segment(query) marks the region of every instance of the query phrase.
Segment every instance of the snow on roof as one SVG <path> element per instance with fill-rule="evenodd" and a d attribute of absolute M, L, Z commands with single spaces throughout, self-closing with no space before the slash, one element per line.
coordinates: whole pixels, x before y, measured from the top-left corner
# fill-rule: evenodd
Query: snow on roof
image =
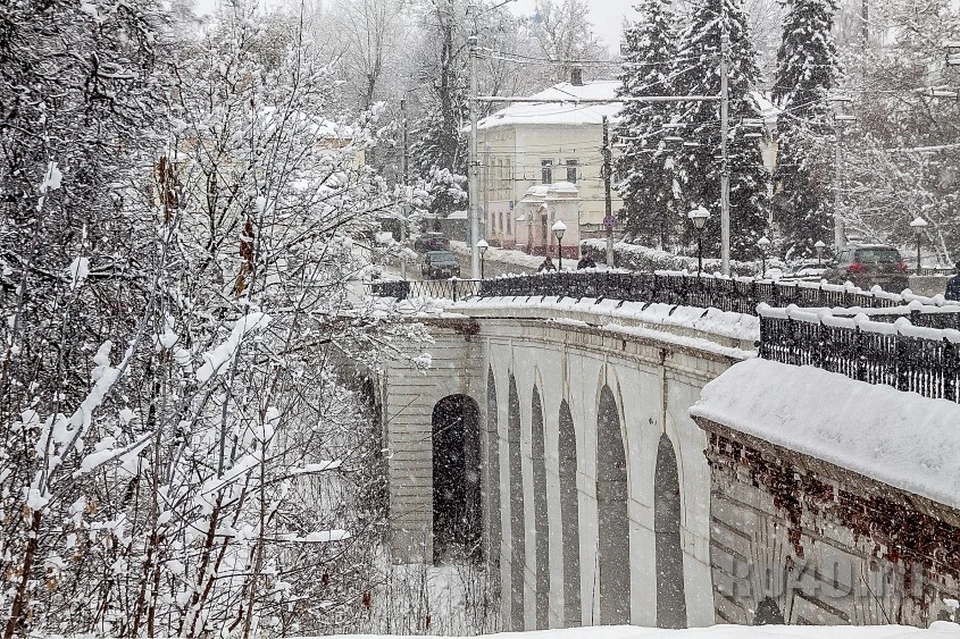
<path fill-rule="evenodd" d="M 580 192 L 576 185 L 570 182 L 566 181 L 562 181 L 560 182 L 556 182 L 549 186 L 549 191 L 554 191 L 558 193 L 571 193 L 576 194 Z"/>
<path fill-rule="evenodd" d="M 555 85 L 529 97 L 547 101 L 515 103 L 478 121 L 478 129 L 489 129 L 501 126 L 526 124 L 535 125 L 600 125 L 604 116 L 614 120 L 623 105 L 619 102 L 603 103 L 583 103 L 577 104 L 578 100 L 615 99 L 617 90 L 622 84 L 618 81 L 595 81 L 577 85 L 566 82 Z"/>
<path fill-rule="evenodd" d="M 753 358 L 736 364 L 703 388 L 700 400 L 689 410 L 692 416 L 704 418 L 783 447 L 833 464 L 886 484 L 955 508 L 960 508 L 960 405 L 943 399 L 930 399 L 914 393 L 901 392 L 890 386 L 869 384 L 813 367 L 799 367 Z"/>
<path fill-rule="evenodd" d="M 751 91 L 750 95 L 756 104 L 758 113 L 765 124 L 776 124 L 779 115 L 781 111 L 778 107 L 774 105 L 767 94 L 757 91 Z"/>

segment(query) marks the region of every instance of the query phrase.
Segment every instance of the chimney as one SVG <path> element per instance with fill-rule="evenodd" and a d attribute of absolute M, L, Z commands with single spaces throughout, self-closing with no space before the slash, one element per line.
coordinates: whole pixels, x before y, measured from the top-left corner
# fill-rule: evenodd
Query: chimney
<path fill-rule="evenodd" d="M 574 86 L 583 86 L 582 68 L 577 67 L 573 67 L 571 70 L 571 84 Z"/>

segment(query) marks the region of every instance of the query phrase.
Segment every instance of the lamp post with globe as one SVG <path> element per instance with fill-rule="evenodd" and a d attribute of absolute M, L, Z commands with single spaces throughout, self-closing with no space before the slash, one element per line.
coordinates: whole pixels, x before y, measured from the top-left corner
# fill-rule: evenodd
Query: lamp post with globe
<path fill-rule="evenodd" d="M 826 245 L 822 240 L 818 240 L 814 245 L 815 250 L 816 248 L 818 263 L 818 267 L 822 267 L 822 261 L 823 251 Z"/>
<path fill-rule="evenodd" d="M 479 253 L 480 263 L 480 279 L 483 280 L 484 278 L 484 256 L 486 252 L 489 247 L 489 245 L 483 238 L 476 243 L 476 247 Z"/>
<path fill-rule="evenodd" d="M 917 253 L 917 262 L 916 273 L 919 275 L 921 271 L 921 246 L 922 236 L 929 223 L 921 217 L 917 216 L 910 224 L 910 225 L 914 232 L 916 237 Z"/>
<path fill-rule="evenodd" d="M 698 277 L 702 272 L 702 232 L 707 221 L 711 216 L 709 211 L 701 205 L 692 210 L 688 213 L 688 217 L 692 222 L 697 232 L 698 252 Z"/>
<path fill-rule="evenodd" d="M 769 239 L 763 236 L 758 240 L 758 246 L 761 252 L 762 264 L 761 279 L 765 278 L 766 262 L 767 251 L 771 243 Z"/>
<path fill-rule="evenodd" d="M 566 226 L 563 221 L 558 219 L 551 227 L 552 231 L 558 242 L 558 270 L 562 272 L 562 238 L 566 230 Z"/>

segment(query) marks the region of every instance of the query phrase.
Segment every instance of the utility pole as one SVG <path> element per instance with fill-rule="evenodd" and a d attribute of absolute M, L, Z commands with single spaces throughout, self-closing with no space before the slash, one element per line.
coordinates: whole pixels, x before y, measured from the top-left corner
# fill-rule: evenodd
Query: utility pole
<path fill-rule="evenodd" d="M 483 200 L 482 213 L 480 223 L 480 238 L 485 240 L 488 233 L 487 225 L 489 216 L 489 202 L 490 180 L 490 150 L 489 145 L 485 140 L 484 147 L 482 202 Z M 482 254 L 480 258 L 482 262 Z"/>
<path fill-rule="evenodd" d="M 401 279 L 406 279 L 406 262 L 404 253 L 406 238 L 406 228 L 409 214 L 408 193 L 409 178 L 408 133 L 408 121 L 406 105 L 406 100 L 402 98 L 400 102 L 402 127 L 402 150 L 401 163 L 402 183 L 404 187 L 404 202 L 402 208 L 402 218 L 400 226 L 401 258 L 400 256 Z"/>
<path fill-rule="evenodd" d="M 607 266 L 612 268 L 614 264 L 613 237 L 613 231 L 615 223 L 612 213 L 611 178 L 611 153 L 609 139 L 609 125 L 607 116 L 603 116 L 602 121 L 602 146 L 603 168 L 602 172 L 604 181 L 605 199 L 605 216 L 603 221 L 606 232 L 606 262 Z"/>
<path fill-rule="evenodd" d="M 730 184 L 728 146 L 729 115 L 728 61 L 730 42 L 725 26 L 721 36 L 721 48 L 720 67 L 721 89 L 720 101 L 721 115 L 720 129 L 721 139 L 721 179 L 720 183 L 721 215 L 721 266 L 723 275 L 730 276 Z"/>
<path fill-rule="evenodd" d="M 480 270 L 480 257 L 477 243 L 480 239 L 480 228 L 477 202 L 478 198 L 478 184 L 477 123 L 478 99 L 477 76 L 478 36 L 474 34 L 468 38 L 469 50 L 470 88 L 469 110 L 471 129 L 469 148 L 469 187 L 468 226 L 467 239 L 471 252 L 471 277 L 476 277 Z"/>

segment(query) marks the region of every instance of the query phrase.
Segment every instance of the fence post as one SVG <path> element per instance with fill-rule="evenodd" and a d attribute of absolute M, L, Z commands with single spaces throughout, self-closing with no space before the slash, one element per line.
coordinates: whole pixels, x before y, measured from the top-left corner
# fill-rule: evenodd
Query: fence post
<path fill-rule="evenodd" d="M 944 388 L 944 397 L 951 401 L 960 402 L 960 398 L 957 394 L 957 382 L 960 375 L 960 366 L 958 363 L 957 348 L 955 344 L 944 338 L 943 360 Z"/>
<path fill-rule="evenodd" d="M 862 381 L 866 381 L 866 372 L 865 357 L 863 351 L 863 335 L 860 327 L 858 324 L 855 328 L 854 339 L 854 348 L 855 364 L 856 368 L 855 373 L 855 379 Z"/>
<path fill-rule="evenodd" d="M 909 391 L 909 369 L 912 361 L 909 349 L 910 343 L 907 338 L 898 331 L 896 335 L 896 386 L 899 391 Z"/>

